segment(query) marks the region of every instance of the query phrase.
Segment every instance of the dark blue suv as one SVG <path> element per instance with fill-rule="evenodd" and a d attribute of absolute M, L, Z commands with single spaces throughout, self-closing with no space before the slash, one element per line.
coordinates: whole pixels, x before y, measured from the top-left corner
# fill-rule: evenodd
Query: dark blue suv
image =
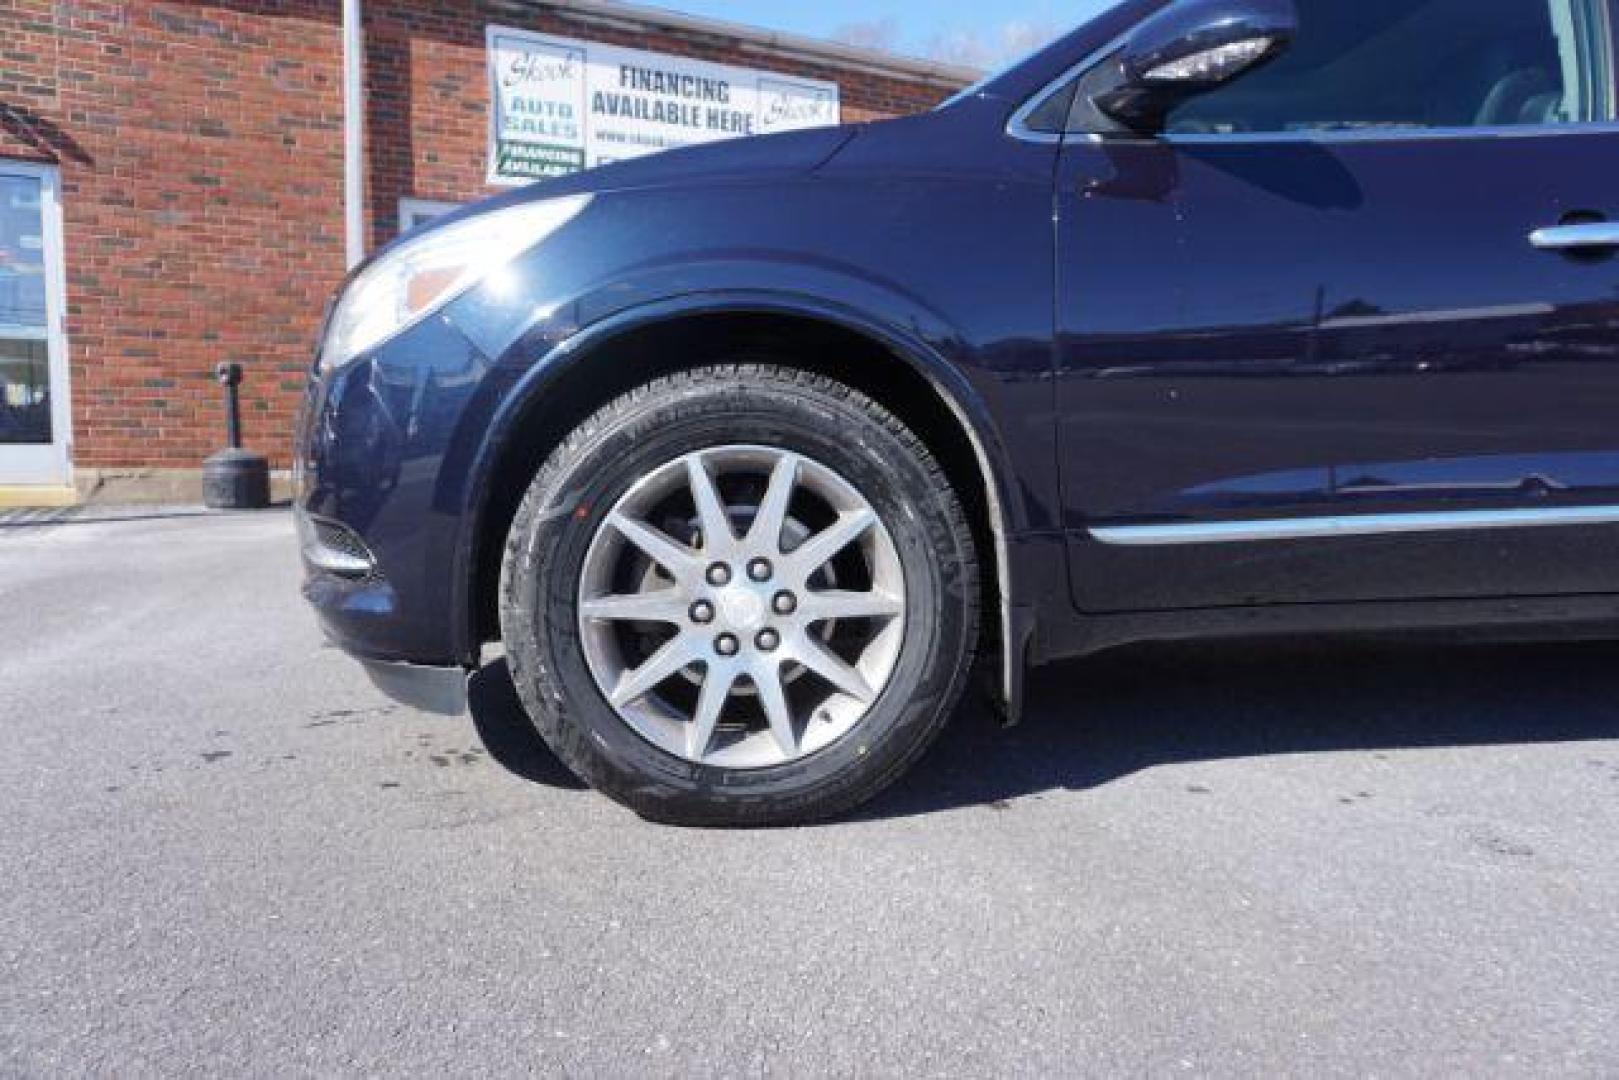
<path fill-rule="evenodd" d="M 847 810 L 898 777 L 938 735 L 981 657 L 1010 719 L 1016 718 L 1025 667 L 1139 640 L 1331 631 L 1458 630 L 1614 634 L 1619 601 L 1619 155 L 1609 0 L 1132 0 L 926 116 L 700 148 L 608 167 L 483 203 L 395 243 L 352 277 L 329 318 L 300 433 L 298 510 L 311 599 L 331 636 L 401 697 L 457 709 L 470 670 L 497 641 L 541 735 L 579 776 L 652 819 L 712 824 L 804 821 Z"/>

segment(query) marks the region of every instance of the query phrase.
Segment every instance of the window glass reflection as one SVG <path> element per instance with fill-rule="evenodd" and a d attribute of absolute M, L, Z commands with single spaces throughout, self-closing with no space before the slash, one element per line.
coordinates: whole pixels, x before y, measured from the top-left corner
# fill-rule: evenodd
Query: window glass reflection
<path fill-rule="evenodd" d="M 43 444 L 51 441 L 45 239 L 41 181 L 36 178 L 0 175 L 0 444 Z"/>

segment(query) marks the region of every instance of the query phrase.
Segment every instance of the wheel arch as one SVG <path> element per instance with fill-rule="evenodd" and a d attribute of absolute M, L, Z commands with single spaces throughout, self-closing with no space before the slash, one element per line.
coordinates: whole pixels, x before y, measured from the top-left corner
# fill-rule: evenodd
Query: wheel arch
<path fill-rule="evenodd" d="M 614 398 L 661 375 L 722 360 L 747 359 L 785 364 L 826 374 L 867 393 L 908 424 L 939 458 L 965 503 L 981 553 L 993 565 L 984 576 L 986 611 L 996 631 L 990 637 L 999 651 L 998 684 L 1009 719 L 1021 711 L 1025 653 L 1034 629 L 1029 609 L 1019 603 L 1009 545 L 1024 515 L 1007 457 L 989 411 L 959 369 L 915 337 L 840 306 L 797 297 L 706 294 L 702 297 L 651 304 L 615 316 L 576 334 L 529 367 L 498 410 L 474 465 L 469 491 L 471 513 L 461 533 L 455 601 L 461 655 L 470 662 L 498 629 L 494 609 L 505 537 L 520 499 L 540 464 L 575 426 Z"/>

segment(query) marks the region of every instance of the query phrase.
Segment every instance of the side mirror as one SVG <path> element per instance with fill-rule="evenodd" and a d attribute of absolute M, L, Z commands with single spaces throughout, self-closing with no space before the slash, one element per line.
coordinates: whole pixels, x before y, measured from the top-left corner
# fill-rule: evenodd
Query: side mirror
<path fill-rule="evenodd" d="M 1139 132 L 1158 133 L 1170 111 L 1186 100 L 1226 84 L 1279 56 L 1297 35 L 1299 23 L 1293 0 L 1178 0 L 1137 26 L 1125 41 L 1102 90 L 1092 96 L 1097 107 L 1109 117 Z"/>

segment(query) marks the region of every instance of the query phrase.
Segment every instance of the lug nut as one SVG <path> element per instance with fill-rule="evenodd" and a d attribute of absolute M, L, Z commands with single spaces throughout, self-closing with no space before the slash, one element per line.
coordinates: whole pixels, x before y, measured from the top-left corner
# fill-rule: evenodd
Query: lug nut
<path fill-rule="evenodd" d="M 707 580 L 712 586 L 723 587 L 729 584 L 731 580 L 731 569 L 723 563 L 715 563 L 707 570 Z"/>
<path fill-rule="evenodd" d="M 773 609 L 778 615 L 792 615 L 797 609 L 797 599 L 791 592 L 783 591 L 776 594 L 772 602 Z"/>
<path fill-rule="evenodd" d="M 719 636 L 715 642 L 716 652 L 723 657 L 733 657 L 739 652 L 740 642 L 734 635 L 726 633 Z"/>
<path fill-rule="evenodd" d="M 698 601 L 692 605 L 689 614 L 691 620 L 698 624 L 707 624 L 713 621 L 716 613 L 713 605 L 707 601 Z"/>
<path fill-rule="evenodd" d="M 779 634 L 772 629 L 767 628 L 759 632 L 756 638 L 756 645 L 761 651 L 772 652 L 779 647 L 781 643 Z"/>
<path fill-rule="evenodd" d="M 757 558 L 749 562 L 748 573 L 751 579 L 756 582 L 764 582 L 769 580 L 773 573 L 773 567 L 767 559 Z"/>

